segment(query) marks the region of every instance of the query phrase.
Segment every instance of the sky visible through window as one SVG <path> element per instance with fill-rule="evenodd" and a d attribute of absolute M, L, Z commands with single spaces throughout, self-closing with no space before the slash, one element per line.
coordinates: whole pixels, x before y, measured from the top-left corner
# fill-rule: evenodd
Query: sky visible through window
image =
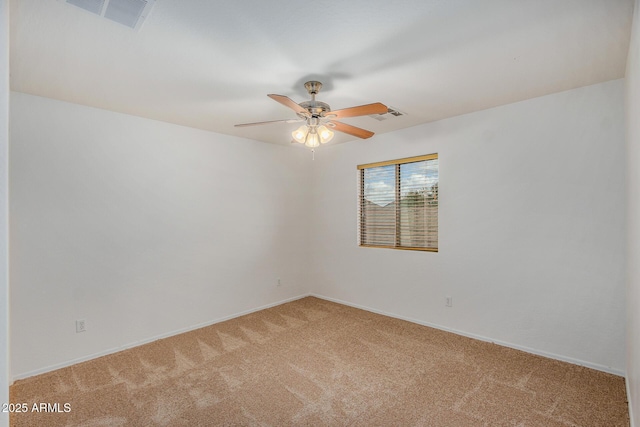
<path fill-rule="evenodd" d="M 395 201 L 395 165 L 389 165 L 364 169 L 364 198 L 367 200 L 380 206 L 385 206 Z M 411 191 L 429 191 L 433 185 L 438 184 L 438 159 L 400 164 L 400 170 L 401 198 Z"/>

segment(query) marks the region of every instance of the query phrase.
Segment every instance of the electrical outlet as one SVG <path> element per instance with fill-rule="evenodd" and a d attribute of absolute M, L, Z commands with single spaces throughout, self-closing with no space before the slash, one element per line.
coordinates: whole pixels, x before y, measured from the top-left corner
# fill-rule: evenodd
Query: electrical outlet
<path fill-rule="evenodd" d="M 86 331 L 86 321 L 83 319 L 78 319 L 80 320 L 76 320 L 76 333 L 78 333 Z"/>
<path fill-rule="evenodd" d="M 447 307 L 452 307 L 452 298 L 451 296 L 447 296 L 445 299 L 446 308 Z"/>

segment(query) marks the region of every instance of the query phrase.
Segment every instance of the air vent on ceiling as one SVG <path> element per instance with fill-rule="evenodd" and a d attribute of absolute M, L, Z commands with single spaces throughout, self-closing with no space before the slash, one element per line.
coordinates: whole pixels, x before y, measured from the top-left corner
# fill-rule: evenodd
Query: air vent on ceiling
<path fill-rule="evenodd" d="M 78 7 L 92 13 L 126 26 L 139 31 L 144 21 L 149 14 L 156 0 L 59 0 Z"/>
<path fill-rule="evenodd" d="M 402 112 L 401 112 L 398 110 L 391 107 L 388 107 L 388 113 L 392 115 L 397 117 L 402 116 L 407 114 Z"/>
<path fill-rule="evenodd" d="M 379 121 L 383 121 L 390 117 L 390 116 L 394 116 L 397 117 L 406 115 L 406 113 L 401 112 L 395 108 L 389 107 L 387 112 L 388 113 L 371 115 L 369 116 Z"/>

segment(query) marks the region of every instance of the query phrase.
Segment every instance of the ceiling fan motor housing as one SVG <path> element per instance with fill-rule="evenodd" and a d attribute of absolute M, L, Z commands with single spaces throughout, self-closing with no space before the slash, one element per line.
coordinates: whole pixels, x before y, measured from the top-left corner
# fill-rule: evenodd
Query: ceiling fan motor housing
<path fill-rule="evenodd" d="M 331 111 L 330 106 L 324 102 L 312 100 L 310 101 L 306 101 L 299 104 L 299 105 L 307 110 L 311 115 L 311 116 L 320 117 L 324 116 L 327 112 Z"/>

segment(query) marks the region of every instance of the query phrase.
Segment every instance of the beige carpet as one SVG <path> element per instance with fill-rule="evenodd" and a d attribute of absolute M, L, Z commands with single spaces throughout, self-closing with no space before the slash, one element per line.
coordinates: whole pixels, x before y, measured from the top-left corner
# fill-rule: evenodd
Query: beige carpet
<path fill-rule="evenodd" d="M 249 426 L 515 426 L 522 427 L 629 426 L 624 378 L 552 360 L 310 297 L 46 374 L 16 382 L 11 389 L 12 403 L 26 403 L 30 412 L 11 414 L 11 426 Z M 33 404 L 50 403 L 48 408 L 64 411 L 66 402 L 71 412 L 32 412 Z"/>

